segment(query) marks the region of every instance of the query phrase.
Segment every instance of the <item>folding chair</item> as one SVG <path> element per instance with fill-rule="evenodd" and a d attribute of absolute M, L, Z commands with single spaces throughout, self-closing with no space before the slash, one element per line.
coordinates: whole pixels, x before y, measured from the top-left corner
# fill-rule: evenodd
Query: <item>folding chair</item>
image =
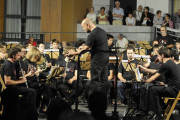
<path fill-rule="evenodd" d="M 180 90 L 176 98 L 169 98 L 165 97 L 164 99 L 165 103 L 169 102 L 167 101 L 170 100 L 164 114 L 164 118 L 165 120 L 169 120 L 172 113 L 178 101 L 179 99 L 180 101 Z M 174 101 L 173 102 L 173 100 L 174 100 Z"/>

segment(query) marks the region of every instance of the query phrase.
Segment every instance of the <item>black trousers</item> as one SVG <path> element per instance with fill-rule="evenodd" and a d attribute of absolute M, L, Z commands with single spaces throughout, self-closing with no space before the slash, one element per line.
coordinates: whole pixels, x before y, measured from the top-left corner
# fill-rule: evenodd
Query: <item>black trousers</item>
<path fill-rule="evenodd" d="M 96 61 L 92 61 L 91 64 L 91 79 L 89 91 L 88 96 L 91 94 L 92 94 L 93 91 L 100 91 L 104 93 L 106 95 L 108 91 L 107 90 L 108 74 L 108 65 L 109 65 L 108 61 L 103 62 L 102 60 L 102 62 Z"/>
<path fill-rule="evenodd" d="M 150 108 L 149 104 L 150 100 L 149 102 L 149 90 L 153 85 L 154 87 L 154 83 L 148 83 L 141 85 L 140 92 L 140 108 L 145 111 L 148 112 L 149 110 L 149 106 Z"/>
<path fill-rule="evenodd" d="M 149 103 L 150 107 L 150 111 L 152 111 L 156 113 L 158 115 L 162 114 L 161 113 L 161 109 L 160 104 L 159 100 L 160 102 L 161 97 L 176 97 L 179 91 L 179 90 L 173 87 L 157 86 L 152 86 L 149 90 L 149 99 L 150 103 L 149 101 L 150 105 Z"/>
<path fill-rule="evenodd" d="M 67 100 L 74 99 L 75 99 L 75 98 L 77 91 L 77 80 L 76 80 L 71 83 L 73 84 L 66 83 L 58 82 L 58 90 Z M 81 82 L 79 82 L 78 91 L 78 96 L 80 96 L 81 95 L 83 90 L 83 86 Z M 66 90 L 69 88 L 67 87 L 72 88 L 73 91 L 74 92 L 70 93 Z"/>

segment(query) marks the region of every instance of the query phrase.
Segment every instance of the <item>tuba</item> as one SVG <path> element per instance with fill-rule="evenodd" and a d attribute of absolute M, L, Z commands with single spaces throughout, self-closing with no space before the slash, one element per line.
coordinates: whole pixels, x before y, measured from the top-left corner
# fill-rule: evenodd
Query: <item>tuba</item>
<path fill-rule="evenodd" d="M 44 54 L 44 58 L 43 55 L 41 55 L 41 58 L 39 62 L 37 62 L 37 69 L 43 71 L 45 71 L 47 69 L 46 62 L 47 64 L 47 60 Z"/>

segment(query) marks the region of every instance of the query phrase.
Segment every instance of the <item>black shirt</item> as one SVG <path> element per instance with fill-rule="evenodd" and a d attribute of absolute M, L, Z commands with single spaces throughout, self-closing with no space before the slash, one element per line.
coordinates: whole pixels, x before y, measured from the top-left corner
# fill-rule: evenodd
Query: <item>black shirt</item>
<path fill-rule="evenodd" d="M 153 63 L 151 62 L 149 67 L 147 68 L 152 69 L 159 70 L 159 69 L 161 65 L 157 64 L 158 63 Z M 164 82 L 165 84 L 165 79 L 164 75 L 161 75 L 160 77 L 155 80 L 157 81 Z"/>
<path fill-rule="evenodd" d="M 4 82 L 4 76 L 7 75 L 5 76 L 10 76 L 11 78 L 11 80 L 18 81 L 17 77 L 16 76 L 16 71 L 14 67 L 14 64 L 8 60 L 6 60 L 3 65 L 1 69 L 1 76 Z M 8 87 L 8 86 L 7 85 L 7 87 Z"/>
<path fill-rule="evenodd" d="M 123 78 L 127 80 L 131 80 L 134 79 L 132 73 L 131 75 L 130 71 L 126 71 L 125 69 L 127 68 L 124 68 L 122 62 L 121 63 L 118 69 L 119 74 L 120 73 L 122 73 Z M 139 60 L 135 59 L 132 61 L 129 62 L 131 63 L 135 63 L 136 66 L 139 62 Z"/>
<path fill-rule="evenodd" d="M 152 56 L 151 56 L 150 60 L 152 61 L 150 62 L 155 62 L 156 61 L 158 56 L 156 55 Z"/>
<path fill-rule="evenodd" d="M 162 75 L 164 75 L 166 79 L 167 83 L 169 87 L 175 87 L 176 89 L 180 89 L 180 76 L 179 72 L 180 70 L 178 66 L 171 60 L 168 60 L 166 63 L 162 64 L 158 72 L 159 73 Z"/>
<path fill-rule="evenodd" d="M 86 45 L 90 47 L 92 51 L 93 50 L 107 50 L 107 51 L 109 50 L 107 40 L 107 36 L 105 31 L 98 27 L 97 27 L 93 29 L 90 33 L 87 38 Z M 93 63 L 94 61 L 101 62 L 105 62 L 103 61 L 108 62 L 109 60 L 109 53 L 99 52 L 92 52 L 91 55 L 91 62 Z"/>
<path fill-rule="evenodd" d="M 174 44 L 173 40 L 173 36 L 172 38 L 171 36 L 167 34 L 166 36 L 161 36 L 163 35 L 158 36 L 157 41 L 158 39 L 159 43 L 164 44 L 166 46 L 167 45 Z"/>
<path fill-rule="evenodd" d="M 51 63 L 51 62 L 50 58 L 48 54 L 42 54 L 42 56 L 46 59 L 47 63 Z M 50 71 L 50 68 L 48 68 L 43 72 L 47 72 Z"/>
<path fill-rule="evenodd" d="M 24 67 L 25 67 L 25 66 L 24 62 L 21 58 L 20 63 L 19 65 L 19 61 L 15 61 L 14 63 L 15 71 L 16 69 L 16 74 L 17 78 L 24 76 L 22 74 L 21 68 L 23 71 L 26 71 Z M 20 65 L 21 63 L 21 67 Z"/>
<path fill-rule="evenodd" d="M 110 63 L 108 67 L 108 77 L 110 74 L 110 70 L 114 70 L 114 66 L 113 63 Z"/>
<path fill-rule="evenodd" d="M 68 80 L 72 78 L 73 76 L 74 78 L 75 70 L 77 70 L 77 66 L 78 68 L 77 64 L 78 63 L 73 60 L 70 60 L 72 61 L 68 62 L 68 66 L 66 72 L 67 74 L 65 79 Z M 66 61 L 64 60 L 60 60 L 62 61 L 57 61 L 59 62 L 55 63 L 61 67 L 63 67 L 63 68 L 60 74 L 63 74 L 65 70 L 66 65 Z"/>
<path fill-rule="evenodd" d="M 3 65 L 4 61 L 5 60 L 0 60 L 0 75 L 1 73 L 1 69 Z"/>

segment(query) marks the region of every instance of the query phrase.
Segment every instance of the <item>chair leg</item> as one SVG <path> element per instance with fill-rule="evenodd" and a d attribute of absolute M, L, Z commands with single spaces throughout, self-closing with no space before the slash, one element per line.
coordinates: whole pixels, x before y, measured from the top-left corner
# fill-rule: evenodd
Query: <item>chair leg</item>
<path fill-rule="evenodd" d="M 166 120 L 170 120 L 169 119 L 177 103 L 178 99 L 177 97 L 174 101 L 174 102 L 167 116 Z"/>
<path fill-rule="evenodd" d="M 173 100 L 169 100 L 169 102 L 164 114 L 164 118 L 165 120 L 167 116 L 173 103 Z"/>

